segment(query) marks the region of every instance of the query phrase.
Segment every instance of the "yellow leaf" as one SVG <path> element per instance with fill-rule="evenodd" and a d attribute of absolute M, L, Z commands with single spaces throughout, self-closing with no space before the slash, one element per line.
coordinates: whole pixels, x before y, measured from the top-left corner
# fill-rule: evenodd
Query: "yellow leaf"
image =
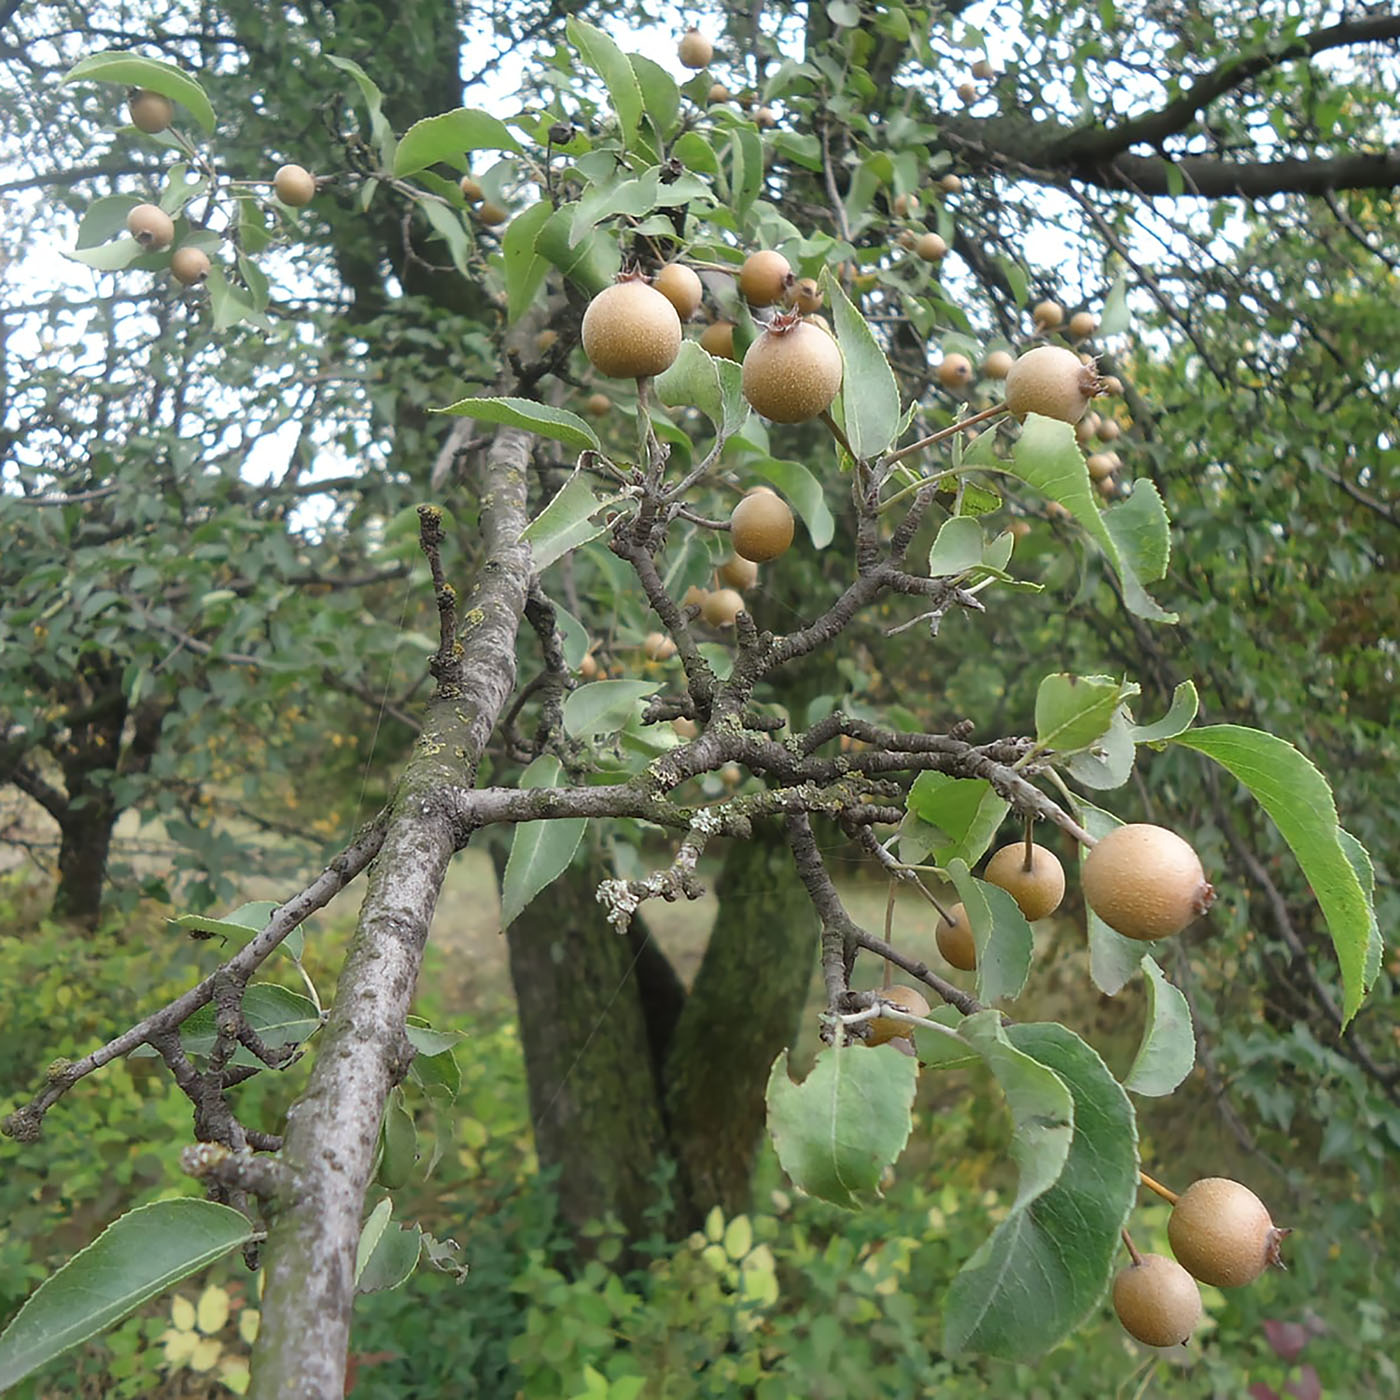
<path fill-rule="evenodd" d="M 220 1331 L 228 1321 L 230 1306 L 229 1294 L 219 1285 L 209 1285 L 199 1297 L 196 1313 L 196 1324 L 199 1330 L 208 1336 Z"/>
<path fill-rule="evenodd" d="M 238 1325 L 238 1332 L 243 1341 L 251 1346 L 258 1336 L 260 1324 L 260 1312 L 256 1309 L 246 1308 L 239 1314 Z"/>
<path fill-rule="evenodd" d="M 231 1355 L 223 1357 L 219 1364 L 219 1374 L 223 1384 L 235 1393 L 241 1395 L 246 1394 L 251 1381 L 249 1363 L 245 1358 Z"/>
<path fill-rule="evenodd" d="M 168 1334 L 163 1348 L 166 1364 L 173 1368 L 178 1368 L 186 1364 L 200 1340 L 197 1334 L 192 1331 L 176 1331 Z"/>
<path fill-rule="evenodd" d="M 189 1361 L 190 1368 L 195 1371 L 204 1372 L 213 1369 L 218 1362 L 223 1350 L 221 1342 L 216 1338 L 205 1337 L 199 1339 L 194 1348 Z"/>
<path fill-rule="evenodd" d="M 731 1220 L 724 1232 L 723 1243 L 726 1253 L 735 1261 L 742 1259 L 749 1251 L 752 1246 L 752 1229 L 747 1215 L 738 1215 Z"/>
<path fill-rule="evenodd" d="M 701 1254 L 703 1260 L 718 1273 L 724 1273 L 728 1266 L 728 1259 L 724 1251 L 720 1246 L 711 1244 L 705 1247 Z"/>
<path fill-rule="evenodd" d="M 704 1228 L 706 1236 L 715 1243 L 719 1243 L 723 1237 L 724 1229 L 724 1221 L 722 1209 L 716 1205 L 707 1216 Z"/>
<path fill-rule="evenodd" d="M 196 1311 L 194 1305 L 182 1295 L 177 1295 L 172 1299 L 171 1310 L 172 1322 L 177 1329 L 187 1332 L 193 1331 L 196 1324 Z"/>

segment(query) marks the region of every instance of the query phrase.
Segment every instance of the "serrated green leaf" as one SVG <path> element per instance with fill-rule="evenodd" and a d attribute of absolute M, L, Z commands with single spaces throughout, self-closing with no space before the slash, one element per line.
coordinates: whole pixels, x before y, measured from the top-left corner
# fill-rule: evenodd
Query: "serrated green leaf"
<path fill-rule="evenodd" d="M 1169 982 L 1154 959 L 1145 953 L 1140 963 L 1147 977 L 1148 997 L 1147 1019 L 1138 1051 L 1124 1084 L 1125 1089 L 1144 1096 L 1158 1097 L 1170 1094 L 1189 1074 L 1195 1062 L 1195 1042 L 1189 1006 L 1183 993 Z"/>
<path fill-rule="evenodd" d="M 566 24 L 567 37 L 584 63 L 601 77 L 607 87 L 623 136 L 624 146 L 631 146 L 634 142 L 643 111 L 643 94 L 635 72 L 627 56 L 610 37 L 601 30 L 575 16 L 570 16 Z"/>
<path fill-rule="evenodd" d="M 502 883 L 501 906 L 501 928 L 506 929 L 542 890 L 546 888 L 567 869 L 582 839 L 587 823 L 585 817 L 526 822 L 516 825 Z M 522 774 L 519 785 L 521 789 L 558 786 L 562 769 L 559 759 L 546 753 L 535 759 Z M 583 687 L 568 698 L 588 690 L 593 687 Z M 628 683 L 598 682 L 599 685 Z M 566 702 L 566 727 L 569 720 Z"/>
<path fill-rule="evenodd" d="M 248 985 L 243 995 L 242 1006 L 246 1021 L 270 1049 L 304 1043 L 320 1025 L 320 1016 L 314 1003 L 304 996 L 274 983 L 259 982 Z M 198 1009 L 186 1021 L 180 1031 L 182 1045 L 187 1055 L 206 1056 L 211 1053 L 217 1038 L 216 1011 L 211 1002 Z M 240 1044 L 230 1062 L 236 1066 L 260 1067 L 262 1062 Z"/>
<path fill-rule="evenodd" d="M 1073 1137 L 1074 1111 L 1072 1095 L 1057 1074 L 1034 1058 L 1015 1048 L 1007 1037 L 999 1012 L 987 1010 L 966 1018 L 958 1027 L 959 1035 L 975 1048 L 999 1082 L 1016 1128 L 1011 1151 L 1018 1168 L 1018 1191 L 1011 1210 L 1023 1209 L 1055 1184 L 1066 1162 Z"/>
<path fill-rule="evenodd" d="M 1137 581 L 1154 582 L 1165 576 L 1170 556 L 1170 527 L 1164 506 L 1155 486 L 1149 479 L 1142 477 L 1134 481 L 1131 495 L 1108 506 L 1103 512 L 1103 521 L 1117 547 L 1120 558 L 1128 565 L 1132 575 Z"/>
<path fill-rule="evenodd" d="M 1125 689 L 1118 681 L 1104 677 L 1083 677 L 1065 673 L 1055 673 L 1045 677 L 1038 688 L 1035 709 L 1037 748 L 1056 753 L 1069 753 L 1088 747 L 1106 733 L 1125 695 Z"/>
<path fill-rule="evenodd" d="M 554 212 L 549 201 L 541 200 L 512 219 L 502 238 L 502 257 L 507 290 L 508 318 L 512 323 L 534 304 L 535 297 L 549 270 L 550 262 L 538 253 L 535 246 L 537 235 Z"/>
<path fill-rule="evenodd" d="M 792 505 L 806 526 L 813 545 L 816 549 L 824 549 L 834 537 L 834 520 L 825 500 L 820 481 L 802 463 L 769 457 L 761 457 L 744 462 L 745 471 L 760 476 L 774 485 Z"/>
<path fill-rule="evenodd" d="M 563 719 L 566 731 L 573 737 L 583 739 L 615 733 L 625 725 L 639 700 L 654 693 L 660 686 L 660 682 L 624 680 L 594 681 L 569 693 L 563 705 Z"/>
<path fill-rule="evenodd" d="M 594 431 L 584 419 L 569 411 L 522 398 L 510 397 L 468 398 L 434 411 L 469 417 L 479 421 L 507 424 L 562 443 L 576 450 L 600 449 L 601 445 Z"/>
<path fill-rule="evenodd" d="M 1108 728 L 1090 747 L 1068 756 L 1063 767 L 1080 785 L 1097 790 L 1114 789 L 1123 785 L 1131 774 L 1135 762 L 1136 750 L 1132 737 L 1131 716 L 1126 706 L 1118 706 Z"/>
<path fill-rule="evenodd" d="M 943 523 L 929 553 L 928 570 L 930 578 L 957 576 L 982 563 L 985 544 L 982 530 L 976 519 L 966 516 L 956 516 Z"/>
<path fill-rule="evenodd" d="M 1152 621 L 1175 622 L 1177 615 L 1165 612 L 1146 593 L 1130 559 L 1124 557 L 1097 504 L 1084 459 L 1071 425 L 1036 414 L 1028 415 L 1016 444 L 1009 470 L 1048 497 L 1061 503 L 1101 548 L 1121 581 L 1125 606 L 1136 615 Z M 1120 520 L 1118 527 L 1133 547 L 1143 551 L 1149 563 L 1156 558 L 1151 538 L 1143 521 L 1155 515 L 1151 499 L 1162 505 L 1150 483 L 1140 478 L 1133 493 L 1145 486 L 1148 491 L 1136 513 Z"/>
<path fill-rule="evenodd" d="M 594 523 L 589 518 L 604 507 L 619 500 L 621 496 L 613 495 L 601 501 L 594 495 L 589 479 L 580 471 L 569 478 L 547 505 L 522 533 L 521 538 L 531 546 L 533 571 L 542 572 L 563 555 L 595 538 L 608 528 L 606 522 Z"/>
<path fill-rule="evenodd" d="M 569 234 L 577 204 L 561 205 L 542 226 L 535 237 L 535 250 L 591 297 L 611 284 L 620 266 L 621 258 L 617 240 L 595 232 L 574 243 Z"/>
<path fill-rule="evenodd" d="M 106 1228 L 98 1238 L 41 1283 L 0 1336 L 0 1390 L 13 1385 L 64 1352 L 111 1327 L 148 1300 L 249 1241 L 255 1232 L 247 1218 L 234 1209 L 207 1201 L 184 1198 L 157 1202 L 131 1211 Z"/>
<path fill-rule="evenodd" d="M 81 80 L 109 82 L 151 90 L 180 103 L 207 133 L 211 133 L 215 125 L 215 114 L 206 94 L 197 82 L 173 64 L 121 51 L 106 51 L 85 57 L 68 70 L 60 82 L 65 84 Z"/>
<path fill-rule="evenodd" d="M 931 841 L 925 852 L 932 852 L 935 864 L 946 867 L 950 861 L 960 858 L 971 867 L 989 847 L 1010 805 L 995 792 L 986 780 L 958 778 L 935 772 L 918 774 L 906 798 L 906 807 L 921 820 L 945 834 L 947 842 Z"/>
<path fill-rule="evenodd" d="M 1337 955 L 1343 979 L 1343 1026 L 1355 1015 L 1371 983 L 1367 978 L 1375 913 L 1342 839 L 1333 796 L 1326 779 L 1301 752 L 1281 738 L 1242 726 L 1220 725 L 1189 730 L 1171 741 L 1209 756 L 1245 785 L 1271 818 L 1296 857 L 1322 909 Z"/>
<path fill-rule="evenodd" d="M 1009 1027 L 1005 1033 L 1012 1046 L 1055 1072 L 1073 1097 L 1073 1133 L 1068 1157 L 1054 1185 L 1022 1209 L 1013 1209 L 957 1275 L 945 1299 L 943 1349 L 949 1355 L 973 1352 L 1012 1361 L 1031 1362 L 1078 1326 L 1101 1299 L 1119 1246 L 1119 1233 L 1134 1204 L 1138 1186 L 1135 1115 L 1125 1094 L 1094 1051 L 1062 1025 L 1031 1024 Z"/>
<path fill-rule="evenodd" d="M 1013 897 L 1006 891 L 973 877 L 965 862 L 956 858 L 947 863 L 946 869 L 964 905 L 973 934 L 977 953 L 977 998 L 984 1003 L 1019 997 L 1028 977 L 1034 949 L 1033 931 Z"/>
<path fill-rule="evenodd" d="M 643 106 L 663 139 L 669 137 L 677 122 L 680 110 L 680 91 L 671 75 L 653 60 L 637 53 L 627 55 L 642 96 Z"/>
<path fill-rule="evenodd" d="M 748 417 L 749 408 L 741 389 L 741 367 L 735 362 L 710 356 L 696 341 L 684 340 L 675 362 L 653 381 L 660 401 L 668 406 L 683 404 L 698 408 L 715 426 L 717 433 L 728 438 Z"/>
<path fill-rule="evenodd" d="M 899 390 L 887 359 L 868 324 L 852 304 L 838 280 L 824 272 L 823 279 L 831 307 L 836 336 L 845 364 L 841 396 L 846 436 L 858 458 L 867 459 L 879 456 L 890 447 L 900 429 L 901 413 Z"/>
<path fill-rule="evenodd" d="M 1199 705 L 1197 693 L 1194 683 L 1188 680 L 1176 686 L 1168 713 L 1160 720 L 1150 725 L 1134 725 L 1130 732 L 1133 743 L 1160 743 L 1176 737 L 1187 730 L 1194 721 Z"/>
<path fill-rule="evenodd" d="M 438 163 L 446 163 L 460 169 L 465 169 L 464 153 L 480 149 L 489 149 L 520 153 L 520 145 L 504 124 L 496 117 L 480 109 L 459 108 L 414 122 L 398 142 L 392 166 L 393 174 L 399 177 L 410 175 Z"/>
<path fill-rule="evenodd" d="M 912 1128 L 912 1106 L 918 1070 L 913 1059 L 890 1047 L 849 1046 L 823 1048 L 806 1080 L 795 1085 L 789 1076 L 788 1051 L 781 1052 L 772 1066 L 766 1093 L 768 1127 L 780 1164 L 795 1186 L 809 1194 L 851 1210 L 879 1199 L 882 1173 L 901 1153 Z"/>
<path fill-rule="evenodd" d="M 421 1252 L 422 1234 L 418 1226 L 400 1226 L 386 1220 L 385 1228 L 379 1232 L 374 1247 L 362 1263 L 357 1258 L 356 1293 L 360 1295 L 393 1290 L 401 1286 L 415 1272 Z M 390 1204 L 387 1199 L 380 1203 L 381 1207 Z"/>

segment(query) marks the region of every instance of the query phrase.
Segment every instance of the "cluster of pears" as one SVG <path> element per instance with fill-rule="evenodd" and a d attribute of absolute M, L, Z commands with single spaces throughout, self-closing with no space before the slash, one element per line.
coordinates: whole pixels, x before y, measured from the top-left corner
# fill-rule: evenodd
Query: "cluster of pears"
<path fill-rule="evenodd" d="M 750 255 L 736 271 L 737 286 L 751 307 L 759 310 L 785 303 L 788 309 L 775 314 L 749 347 L 742 361 L 742 392 L 752 407 L 770 420 L 783 423 L 805 422 L 826 412 L 840 388 L 844 371 L 840 350 L 822 321 L 815 319 L 822 295 L 814 280 L 797 278 L 786 258 L 774 250 L 760 250 Z M 584 351 L 595 369 L 611 378 L 641 378 L 663 373 L 679 355 L 683 323 L 699 312 L 705 288 L 693 268 L 674 262 L 663 266 L 650 280 L 631 273 L 593 297 L 585 312 L 581 328 Z M 733 324 L 717 321 L 702 335 L 700 345 L 712 354 L 733 358 Z"/>
<path fill-rule="evenodd" d="M 758 486 L 751 489 L 736 506 L 731 516 L 731 554 L 716 569 L 716 588 L 691 587 L 682 599 L 683 604 L 697 606 L 704 621 L 712 627 L 723 628 L 733 625 L 739 613 L 745 610 L 744 591 L 754 587 L 758 580 L 758 565 L 779 558 L 791 545 L 795 532 L 794 517 L 786 502 L 768 486 Z"/>
<path fill-rule="evenodd" d="M 1132 1262 L 1117 1273 L 1112 1288 L 1113 1305 L 1120 1322 L 1133 1337 L 1149 1346 L 1168 1347 L 1185 1342 L 1203 1317 L 1198 1282 L 1226 1289 L 1252 1284 L 1270 1266 L 1282 1266 L 1279 1245 L 1289 1230 L 1275 1226 L 1264 1203 L 1245 1185 L 1227 1178 L 1201 1178 L 1178 1196 L 1153 1182 L 1146 1182 L 1174 1204 L 1168 1224 L 1168 1238 L 1175 1258 L 1157 1254 L 1140 1254 L 1125 1235 Z"/>
<path fill-rule="evenodd" d="M 156 204 L 142 203 L 133 207 L 127 215 L 126 224 L 129 233 L 145 249 L 154 253 L 170 247 L 175 237 L 175 225 L 172 217 Z M 128 92 L 127 107 L 132 124 L 146 134 L 155 135 L 165 131 L 174 120 L 174 105 L 168 97 L 148 89 L 133 88 Z M 316 178 L 301 165 L 285 164 L 277 170 L 272 181 L 274 194 L 286 207 L 303 208 L 314 198 L 317 186 Z M 205 281 L 211 270 L 210 258 L 201 248 L 186 243 L 171 253 L 171 275 L 184 286 L 194 286 Z"/>

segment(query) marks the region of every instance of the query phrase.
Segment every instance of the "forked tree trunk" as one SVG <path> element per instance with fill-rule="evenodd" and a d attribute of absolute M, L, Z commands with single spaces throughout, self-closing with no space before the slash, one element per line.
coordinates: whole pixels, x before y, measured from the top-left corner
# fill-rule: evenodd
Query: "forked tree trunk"
<path fill-rule="evenodd" d="M 817 924 L 776 825 L 757 829 L 753 841 L 729 843 L 719 879 L 717 919 L 695 984 L 687 997 L 669 963 L 637 919 L 629 938 L 618 937 L 595 900 L 595 889 L 608 872 L 593 861 L 573 867 L 519 916 L 507 933 L 540 1165 L 557 1170 L 561 1214 L 572 1230 L 611 1213 L 635 1239 L 658 1227 L 675 1236 L 695 1227 L 714 1204 L 731 1213 L 745 1209 L 764 1120 L 763 1094 L 775 1054 L 793 1041 L 817 949 Z M 657 1214 L 663 1197 L 655 1173 L 674 1162 L 669 1209 Z"/>

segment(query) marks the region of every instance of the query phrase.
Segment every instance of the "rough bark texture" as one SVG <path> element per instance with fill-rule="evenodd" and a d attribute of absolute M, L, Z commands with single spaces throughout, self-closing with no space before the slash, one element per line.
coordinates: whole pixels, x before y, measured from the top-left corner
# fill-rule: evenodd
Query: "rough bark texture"
<path fill-rule="evenodd" d="M 667 1061 L 668 1107 L 683 1192 L 691 1213 L 687 1224 L 694 1226 L 715 1203 L 729 1214 L 748 1208 L 752 1173 L 765 1122 L 764 1093 L 772 1061 L 796 1036 L 818 949 L 818 924 L 777 823 L 755 824 L 753 840 L 729 842 L 717 888 L 719 907 L 707 950 L 676 1031 Z"/>
<path fill-rule="evenodd" d="M 515 430 L 502 429 L 488 456 L 481 511 L 484 562 L 464 611 L 458 667 L 438 687 L 418 743 L 393 798 L 384 845 L 371 871 L 366 898 L 305 1094 L 290 1111 L 283 1155 L 296 1183 L 271 1226 L 265 1254 L 264 1325 L 253 1354 L 252 1400 L 338 1400 L 342 1396 L 353 1295 L 353 1273 L 364 1198 L 385 1098 L 412 1060 L 403 1025 L 445 868 L 463 835 L 443 794 L 474 780 L 481 753 L 514 686 L 516 633 L 526 600 L 531 554 L 519 537 L 524 526 L 529 438 Z"/>
<path fill-rule="evenodd" d="M 60 821 L 61 840 L 58 861 L 58 881 L 52 907 L 54 917 L 91 925 L 98 921 L 114 825 L 119 814 L 107 788 L 81 783 L 76 794 L 70 793 L 70 797 L 82 797 L 76 807 L 71 800 Z"/>
<path fill-rule="evenodd" d="M 508 931 L 510 962 L 526 1064 L 536 1148 L 542 1168 L 556 1170 L 560 1215 L 574 1231 L 589 1221 L 615 1215 L 634 1239 L 651 1229 L 646 1213 L 656 1200 L 655 1174 L 669 1152 L 632 944 L 609 925 L 594 893 L 607 871 L 590 862 L 574 866 L 521 914 Z"/>

